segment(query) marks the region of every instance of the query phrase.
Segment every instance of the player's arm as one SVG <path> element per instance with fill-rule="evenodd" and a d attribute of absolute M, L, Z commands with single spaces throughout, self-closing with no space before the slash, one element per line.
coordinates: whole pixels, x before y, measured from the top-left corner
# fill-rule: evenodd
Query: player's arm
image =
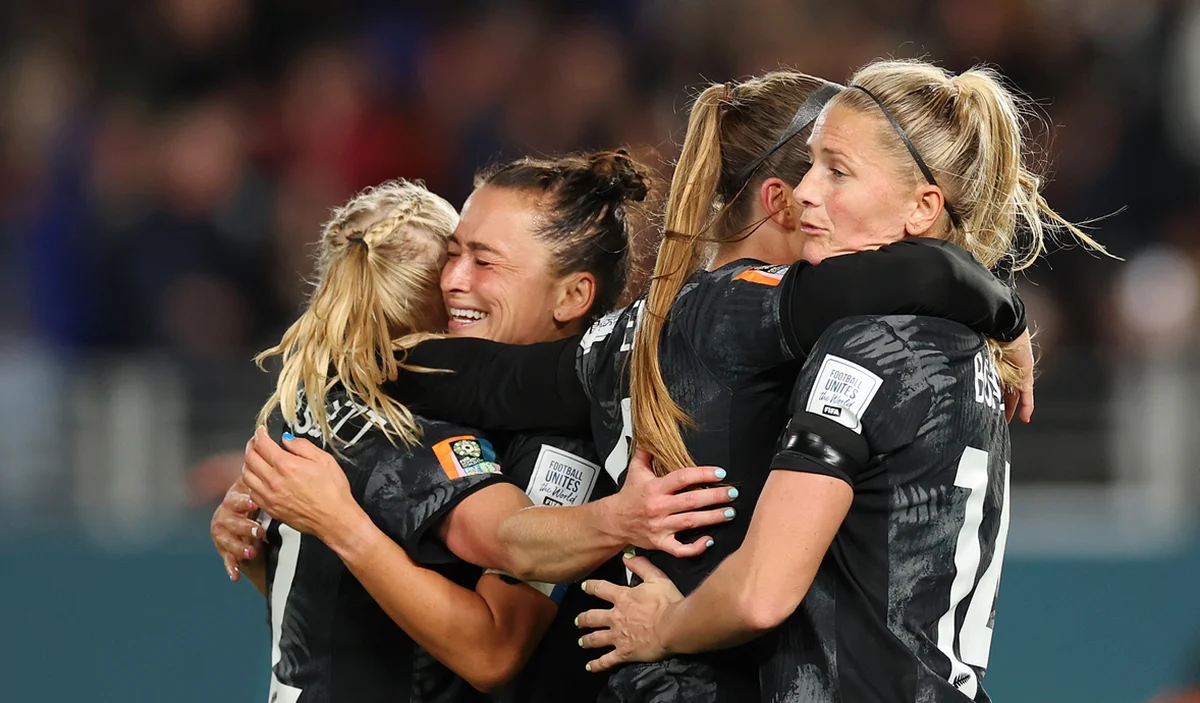
<path fill-rule="evenodd" d="M 448 370 L 453 373 L 423 373 L 401 370 L 397 381 L 386 384 L 383 390 L 415 412 L 470 426 L 499 430 L 579 431 L 588 429 L 590 403 L 575 369 L 576 350 L 582 337 L 575 336 L 554 342 L 525 345 L 511 345 L 473 338 L 451 338 L 428 340 L 411 350 L 405 360 L 409 365 Z"/>
<path fill-rule="evenodd" d="M 473 591 L 455 584 L 437 572 L 418 565 L 401 546 L 386 535 L 363 513 L 354 540 L 331 544 L 349 569 L 389 616 L 422 647 L 480 691 L 489 692 L 509 681 L 522 669 L 557 612 L 557 605 L 548 596 L 526 584 L 491 573 L 482 576 Z"/>
<path fill-rule="evenodd" d="M 534 506 L 516 486 L 501 486 L 485 489 L 465 499 L 441 525 L 441 534 L 446 545 L 463 560 L 508 572 L 526 581 L 570 583 L 585 576 L 629 545 L 663 551 L 684 559 L 705 552 L 711 540 L 706 536 L 684 545 L 674 537 L 678 531 L 728 522 L 725 508 L 711 508 L 731 501 L 728 488 L 685 490 L 693 487 L 722 480 L 724 473 L 714 467 L 692 467 L 660 478 L 655 477 L 647 464 L 636 469 L 632 464 L 620 492 L 579 506 L 548 507 Z"/>
<path fill-rule="evenodd" d="M 648 562 L 630 561 L 630 567 L 641 571 L 647 583 L 632 590 L 600 582 L 588 591 L 615 603 L 613 611 L 591 611 L 580 616 L 580 626 L 607 628 L 583 637 L 587 647 L 616 646 L 615 650 L 593 663 L 596 669 L 608 668 L 622 661 L 644 661 L 680 653 L 692 653 L 727 647 L 750 640 L 782 624 L 803 600 L 853 501 L 855 483 L 866 470 L 871 456 L 895 451 L 910 443 L 929 413 L 931 393 L 916 354 L 903 354 L 904 344 L 886 321 L 860 319 L 835 325 L 821 339 L 803 368 L 791 400 L 792 414 L 742 546 L 729 557 L 687 598 L 681 598 Z"/>
<path fill-rule="evenodd" d="M 416 497 L 383 490 L 379 495 L 395 504 L 377 506 L 392 514 L 381 518 L 405 539 L 404 547 L 383 531 L 352 496 L 346 476 L 330 455 L 304 439 L 290 439 L 287 451 L 275 443 L 260 429 L 247 451 L 245 482 L 259 503 L 273 517 L 302 532 L 318 537 L 335 552 L 386 613 L 426 650 L 481 691 L 491 691 L 509 680 L 522 668 L 554 616 L 557 607 L 549 597 L 522 582 L 508 582 L 493 573 L 481 577 L 474 592 L 417 563 L 405 549 L 417 550 L 428 522 L 437 520 L 444 507 L 453 509 L 456 498 L 494 477 L 476 475 L 449 489 L 443 484 Z"/>
<path fill-rule="evenodd" d="M 790 268 L 781 285 L 781 315 L 785 339 L 793 352 L 799 355 L 807 354 L 824 331 L 837 320 L 852 316 L 906 314 L 940 317 L 960 323 L 979 333 L 1002 342 L 1013 342 L 1026 331 L 1025 307 L 1020 297 L 963 249 L 947 242 L 925 238 L 910 238 L 878 249 L 829 258 L 817 266 L 799 262 Z"/>

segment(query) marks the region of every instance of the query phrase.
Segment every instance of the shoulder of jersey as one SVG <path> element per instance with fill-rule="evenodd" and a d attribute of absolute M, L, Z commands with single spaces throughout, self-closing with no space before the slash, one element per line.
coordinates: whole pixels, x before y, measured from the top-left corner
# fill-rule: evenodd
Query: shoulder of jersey
<path fill-rule="evenodd" d="M 760 265 L 747 267 L 733 275 L 732 280 L 743 281 L 753 284 L 775 287 L 780 284 L 790 265 Z"/>

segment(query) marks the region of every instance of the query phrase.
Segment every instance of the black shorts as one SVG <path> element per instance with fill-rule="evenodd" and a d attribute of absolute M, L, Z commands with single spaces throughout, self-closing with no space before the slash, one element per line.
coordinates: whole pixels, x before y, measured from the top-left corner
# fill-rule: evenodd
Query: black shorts
<path fill-rule="evenodd" d="M 756 670 L 746 666 L 727 667 L 691 658 L 674 658 L 659 662 L 627 665 L 613 673 L 596 703 L 756 703 L 761 699 Z"/>

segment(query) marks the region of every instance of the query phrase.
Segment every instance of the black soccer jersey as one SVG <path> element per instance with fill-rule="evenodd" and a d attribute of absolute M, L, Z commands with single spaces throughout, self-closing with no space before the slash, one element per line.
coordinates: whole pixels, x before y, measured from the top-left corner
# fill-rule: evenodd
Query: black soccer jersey
<path fill-rule="evenodd" d="M 270 703 L 380 702 L 395 703 L 455 703 L 487 699 L 422 649 L 383 611 L 334 552 L 319 540 L 272 520 L 267 529 L 268 604 L 272 638 Z M 417 417 L 424 434 L 421 444 L 409 450 L 393 446 L 375 424 L 364 422 L 366 410 L 348 401 L 344 393 L 332 393 L 329 399 L 328 418 L 338 436 L 346 440 L 339 463 L 348 476 L 352 494 L 379 528 L 407 550 L 413 558 L 465 588 L 473 589 L 483 570 L 454 557 L 431 533 L 433 526 L 469 494 L 503 480 L 491 443 L 474 431 L 459 426 Z M 307 436 L 320 443 L 320 433 L 307 408 L 302 408 L 301 423 L 287 429 L 297 436 Z"/>
<path fill-rule="evenodd" d="M 574 624 L 575 618 L 583 611 L 608 607 L 606 603 L 572 584 L 558 586 L 553 596 L 559 606 L 557 614 L 524 668 L 516 678 L 492 698 L 499 703 L 561 703 L 571 701 L 595 701 L 609 676 L 588 673 L 584 667 L 596 655 L 578 646 L 579 630 Z M 610 476 L 602 470 L 591 441 L 561 436 L 521 435 L 514 439 L 504 451 L 506 473 L 514 482 L 523 487 L 535 505 L 554 506 L 577 506 L 612 494 L 617 489 Z M 618 557 L 603 564 L 588 577 L 618 582 L 624 578 L 624 567 Z"/>
<path fill-rule="evenodd" d="M 771 703 L 933 703 L 989 700 L 980 685 L 988 662 L 994 610 L 1008 525 L 1009 479 L 1009 439 L 999 381 L 983 338 L 952 322 L 924 317 L 855 318 L 836 324 L 823 335 L 806 363 L 791 401 L 793 414 L 773 467 L 840 477 L 854 488 L 853 502 L 806 596 L 793 616 L 770 637 L 773 653 L 762 669 L 763 698 Z"/>

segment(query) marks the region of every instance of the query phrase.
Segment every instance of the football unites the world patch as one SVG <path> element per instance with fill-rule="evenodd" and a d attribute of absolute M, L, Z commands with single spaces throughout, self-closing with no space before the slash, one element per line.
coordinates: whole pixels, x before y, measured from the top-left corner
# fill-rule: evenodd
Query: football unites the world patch
<path fill-rule="evenodd" d="M 827 354 L 821 365 L 807 402 L 806 411 L 827 418 L 861 434 L 862 427 L 861 418 L 882 384 L 882 379 L 871 371 L 846 359 Z"/>
<path fill-rule="evenodd" d="M 471 475 L 501 473 L 501 468 L 496 461 L 496 453 L 488 440 L 471 436 L 456 436 L 439 442 L 431 448 L 443 469 L 451 479 L 463 478 Z"/>
<path fill-rule="evenodd" d="M 770 286 L 776 286 L 780 284 L 789 267 L 786 265 L 775 265 L 771 266 L 763 266 L 746 269 L 735 276 L 733 280 L 741 280 L 753 283 Z"/>
<path fill-rule="evenodd" d="M 576 455 L 549 445 L 542 444 L 526 493 L 536 505 L 555 506 L 578 506 L 588 501 L 590 497 L 600 470 L 599 466 Z"/>

